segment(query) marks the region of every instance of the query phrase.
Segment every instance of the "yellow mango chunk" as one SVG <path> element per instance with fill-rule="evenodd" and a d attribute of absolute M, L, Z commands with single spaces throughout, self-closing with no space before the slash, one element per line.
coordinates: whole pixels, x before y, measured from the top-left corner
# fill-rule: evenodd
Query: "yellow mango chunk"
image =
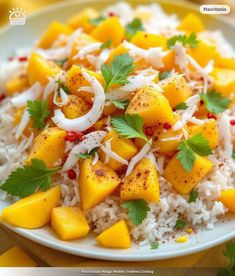
<path fill-rule="evenodd" d="M 91 103 L 92 103 L 91 97 L 92 99 L 93 95 L 94 94 L 84 91 L 79 91 L 78 93 L 78 89 L 83 86 L 88 86 L 89 84 L 85 78 L 84 78 L 82 73 L 81 70 L 82 68 L 79 66 L 73 65 L 71 69 L 68 72 L 67 70 L 66 84 L 72 94 L 76 94 L 82 97 L 87 101 Z M 83 69 L 92 76 L 94 76 L 104 87 L 104 81 L 103 77 L 99 74 L 95 72 L 89 70 Z"/>
<path fill-rule="evenodd" d="M 161 87 L 164 91 L 163 95 L 167 98 L 172 108 L 174 108 L 179 104 L 186 101 L 192 94 L 192 91 L 188 85 L 188 84 L 184 77 L 180 76 L 173 79 L 170 82 L 168 81 L 162 83 Z"/>
<path fill-rule="evenodd" d="M 45 85 L 47 84 L 49 80 L 48 77 L 50 77 L 54 76 L 58 74 L 60 70 L 60 67 L 58 66 L 53 62 L 45 59 L 39 55 L 33 52 L 30 58 L 29 58 L 27 70 L 28 82 L 31 85 L 38 81 L 42 84 Z"/>
<path fill-rule="evenodd" d="M 162 67 L 161 70 L 162 71 L 167 71 L 171 70 L 176 67 L 175 62 L 175 52 L 172 50 L 167 50 L 169 51 L 165 51 L 163 57 L 162 56 L 162 61 L 164 65 L 163 69 Z"/>
<path fill-rule="evenodd" d="M 164 172 L 164 176 L 180 194 L 187 194 L 201 181 L 203 177 L 207 175 L 212 168 L 213 167 L 213 163 L 209 160 L 201 156 L 197 155 L 196 154 L 196 159 L 192 169 L 190 172 L 186 172 L 182 166 L 179 160 L 174 156 L 167 165 L 167 166 Z"/>
<path fill-rule="evenodd" d="M 116 131 L 112 130 L 107 134 L 103 140 L 102 144 L 105 146 L 105 144 L 108 140 L 112 139 L 110 143 L 112 151 L 124 159 L 128 161 L 129 160 L 135 155 L 137 154 L 137 149 L 134 144 L 130 139 L 120 136 Z M 123 164 L 117 161 L 112 158 L 110 158 L 110 160 L 107 164 L 114 170 L 119 170 L 122 166 L 123 168 Z M 104 161 L 106 156 L 106 154 L 101 150 L 100 149 L 99 153 L 101 160 Z"/>
<path fill-rule="evenodd" d="M 224 68 L 219 68 L 215 67 L 211 74 L 214 79 L 214 88 L 219 92 L 226 96 L 227 95 L 233 92 L 234 92 L 235 82 L 235 70 Z"/>
<path fill-rule="evenodd" d="M 188 236 L 184 235 L 185 236 L 181 236 L 176 239 L 176 242 L 179 243 L 184 243 L 188 242 Z"/>
<path fill-rule="evenodd" d="M 131 247 L 131 240 L 129 230 L 125 220 L 120 220 L 120 221 L 114 224 L 101 233 L 96 239 L 99 245 L 103 246 L 104 247 L 111 248 L 126 249 Z"/>
<path fill-rule="evenodd" d="M 210 119 L 202 125 L 195 125 L 189 126 L 189 129 L 190 137 L 192 137 L 197 134 L 201 133 L 209 142 L 211 148 L 214 148 L 218 146 L 219 140 L 218 133 L 218 129 L 216 121 L 214 119 Z"/>
<path fill-rule="evenodd" d="M 65 156 L 65 143 L 66 131 L 63 130 L 56 127 L 51 127 L 41 132 L 35 139 L 33 145 L 31 149 L 28 157 L 26 161 L 27 164 L 31 163 L 32 158 L 33 159 L 38 159 L 43 160 L 47 167 L 50 168 L 58 166 L 59 165 L 55 163 L 59 161 L 59 160 L 63 160 Z"/>
<path fill-rule="evenodd" d="M 44 34 L 43 34 L 38 43 L 38 47 L 46 49 L 51 47 L 51 46 L 56 39 L 62 34 L 66 35 L 70 35 L 72 33 L 72 29 L 69 27 L 56 21 L 53 21 Z"/>
<path fill-rule="evenodd" d="M 98 40 L 98 41 L 105 42 L 109 40 L 111 40 L 114 47 L 121 43 L 122 40 L 124 39 L 125 31 L 124 27 L 121 24 L 118 18 L 119 17 L 114 16 L 106 19 L 102 22 L 91 32 L 91 36 Z"/>
<path fill-rule="evenodd" d="M 125 180 L 121 186 L 120 197 L 123 201 L 135 199 L 143 199 L 149 202 L 159 202 L 159 185 L 158 176 L 155 168 L 153 164 L 149 158 L 145 158 L 139 162 L 129 176 Z"/>
<path fill-rule="evenodd" d="M 142 32 L 137 32 L 135 36 L 132 38 L 130 42 L 135 45 L 141 48 L 146 49 L 157 47 L 161 47 L 164 49 L 168 48 L 167 47 L 167 39 L 165 36 L 161 35 L 153 34 L 140 31 Z"/>
<path fill-rule="evenodd" d="M 107 119 L 109 118 L 105 117 L 102 117 L 104 118 L 99 119 L 93 126 L 95 130 L 104 130 L 107 126 Z"/>
<path fill-rule="evenodd" d="M 62 240 L 69 240 L 76 239 L 84 237 L 89 233 L 90 228 L 84 214 L 83 213 L 80 208 L 76 207 L 62 206 L 64 207 L 59 207 L 53 208 L 51 220 L 51 226 L 58 235 Z"/>
<path fill-rule="evenodd" d="M 67 24 L 67 25 L 73 29 L 75 29 L 82 28 L 85 33 L 89 33 L 93 30 L 95 26 L 90 23 L 89 20 L 90 19 L 98 18 L 99 14 L 95 9 L 91 8 L 88 8 L 81 11 L 80 11 L 68 19 Z"/>
<path fill-rule="evenodd" d="M 103 115 L 106 116 L 113 114 L 114 112 L 118 110 L 118 108 L 113 104 L 107 104 L 109 105 L 105 105 L 103 111 Z"/>
<path fill-rule="evenodd" d="M 66 118 L 73 119 L 82 116 L 87 113 L 90 109 L 90 105 L 81 97 L 76 95 L 69 95 L 68 98 L 68 103 L 61 108 L 61 109 L 64 114 Z"/>
<path fill-rule="evenodd" d="M 44 192 L 37 192 L 16 202 L 8 207 L 4 208 L 2 212 L 1 217 L 2 221 L 18 227 L 33 229 L 39 228 L 43 226 L 49 222 L 51 218 L 52 209 L 58 205 L 60 198 L 60 186 L 56 186 Z"/>
<path fill-rule="evenodd" d="M 14 116 L 14 118 L 13 125 L 16 126 L 19 124 L 22 118 L 25 108 L 25 107 L 21 108 L 18 108 L 15 113 Z M 22 133 L 28 137 L 33 133 L 31 132 L 36 132 L 36 129 L 33 129 L 32 126 L 32 120 L 30 120 L 25 128 L 24 132 Z"/>
<path fill-rule="evenodd" d="M 13 78 L 8 81 L 7 81 L 6 85 L 7 95 L 11 97 L 14 93 L 18 92 L 22 92 L 24 90 L 28 87 L 28 82 L 26 74 L 21 74 L 23 75 L 19 75 Z"/>
<path fill-rule="evenodd" d="M 0 267 L 36 267 L 37 265 L 22 249 L 16 246 L 14 247 L 13 247 L 4 253 L 0 256 Z"/>
<path fill-rule="evenodd" d="M 235 58 L 227 58 L 222 56 L 218 54 L 217 54 L 215 58 L 215 65 L 218 67 L 231 69 L 235 70 Z"/>
<path fill-rule="evenodd" d="M 167 122 L 172 123 L 174 120 L 173 112 L 169 102 L 165 96 L 159 91 L 155 88 L 151 86 L 147 86 L 137 92 L 130 102 L 126 110 L 126 114 L 139 114 L 144 120 L 144 124 L 148 126 L 152 126 L 161 123 Z"/>
<path fill-rule="evenodd" d="M 91 165 L 93 160 L 90 158 L 86 158 L 82 163 L 80 167 L 80 171 L 79 182 L 82 209 L 86 210 L 93 207 L 104 200 L 104 198 L 111 194 L 120 183 L 121 181 L 115 172 L 107 165 L 100 161 L 98 161 L 95 165 Z"/>
<path fill-rule="evenodd" d="M 67 62 L 67 68 L 69 68 L 74 64 L 78 65 L 87 69 L 89 69 L 93 70 L 94 68 L 94 66 L 88 62 L 89 61 L 85 58 L 86 59 L 80 59 L 79 57 L 75 57 L 80 51 L 83 48 L 89 45 L 97 42 L 98 41 L 89 35 L 84 33 L 80 33 L 76 38 L 76 40 L 73 45 Z M 102 51 L 101 50 L 100 48 L 99 50 L 94 52 L 94 54 L 98 54 Z"/>
<path fill-rule="evenodd" d="M 190 33 L 194 32 L 196 33 L 203 32 L 205 29 L 204 25 L 201 20 L 197 15 L 193 13 L 189 13 L 186 17 L 183 18 L 179 26 L 178 27 L 179 30 L 182 30 Z"/>
<path fill-rule="evenodd" d="M 216 45 L 205 39 L 201 40 L 199 40 L 198 47 L 197 47 L 193 49 L 190 48 L 189 53 L 202 67 L 205 67 L 208 63 L 210 61 L 214 59 L 216 55 Z"/>
<path fill-rule="evenodd" d="M 219 199 L 224 205 L 225 207 L 229 209 L 229 211 L 235 213 L 235 189 L 230 189 L 222 191 Z"/>
<path fill-rule="evenodd" d="M 108 63 L 112 62 L 115 57 L 115 56 L 129 52 L 128 51 L 128 50 L 122 43 L 120 44 L 110 52 L 109 59 L 108 57 L 107 63 Z"/>

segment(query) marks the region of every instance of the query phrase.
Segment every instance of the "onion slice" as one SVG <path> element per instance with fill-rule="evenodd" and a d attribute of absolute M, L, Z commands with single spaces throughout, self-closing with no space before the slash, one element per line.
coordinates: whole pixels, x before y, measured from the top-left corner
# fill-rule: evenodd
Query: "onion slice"
<path fill-rule="evenodd" d="M 101 144 L 101 142 L 106 135 L 106 132 L 104 131 L 94 131 L 96 132 L 92 132 L 84 136 L 84 140 L 82 141 L 78 144 L 74 146 L 70 152 L 66 161 L 62 169 L 62 171 L 66 171 L 70 169 L 78 162 L 79 158 L 80 157 L 75 156 L 75 154 L 83 154 L 89 152 L 93 149 L 100 146 Z"/>
<path fill-rule="evenodd" d="M 22 118 L 19 124 L 15 134 L 15 138 L 17 139 L 21 136 L 27 125 L 30 120 L 30 115 L 27 109 L 28 108 L 26 108 L 22 116 Z"/>
<path fill-rule="evenodd" d="M 79 118 L 71 119 L 66 118 L 64 114 L 61 110 L 57 109 L 54 113 L 54 117 L 52 117 L 53 122 L 59 127 L 67 131 L 77 131 L 75 132 L 83 131 L 89 128 L 96 123 L 102 114 L 105 103 L 105 95 L 104 90 L 102 86 L 98 80 L 94 77 L 85 72 L 85 70 L 81 70 L 84 77 L 90 84 L 94 92 L 94 102 L 92 107 L 89 112 Z"/>
<path fill-rule="evenodd" d="M 11 101 L 14 107 L 20 108 L 21 107 L 25 106 L 27 103 L 27 101 L 33 100 L 37 99 L 40 95 L 42 91 L 42 87 L 40 83 L 38 82 L 35 83 L 35 84 L 24 92 L 13 98 Z"/>

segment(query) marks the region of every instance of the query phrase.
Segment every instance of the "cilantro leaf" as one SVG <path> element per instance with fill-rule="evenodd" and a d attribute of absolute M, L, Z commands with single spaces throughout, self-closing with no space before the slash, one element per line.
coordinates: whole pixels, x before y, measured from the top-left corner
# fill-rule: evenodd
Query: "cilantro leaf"
<path fill-rule="evenodd" d="M 125 29 L 126 31 L 126 35 L 128 39 L 130 39 L 139 31 L 144 31 L 144 28 L 142 23 L 140 19 L 138 18 L 134 18 L 133 21 L 132 21 L 126 25 Z"/>
<path fill-rule="evenodd" d="M 107 18 L 102 15 L 99 16 L 99 17 L 91 19 L 88 19 L 88 21 L 91 25 L 96 26 L 97 26 L 103 21 Z"/>
<path fill-rule="evenodd" d="M 124 109 L 123 110 L 128 106 L 129 102 L 128 100 L 119 100 L 121 101 L 115 100 L 111 100 L 111 104 L 112 103 L 117 107 L 120 109 Z"/>
<path fill-rule="evenodd" d="M 178 229 L 182 229 L 185 228 L 186 224 L 186 222 L 182 219 L 177 219 L 176 223 L 174 227 L 174 228 L 178 230 Z"/>
<path fill-rule="evenodd" d="M 187 140 L 187 143 L 190 148 L 196 153 L 202 156 L 207 156 L 212 153 L 212 151 L 210 147 L 209 142 L 200 132 L 199 134 L 198 134 Z"/>
<path fill-rule="evenodd" d="M 94 156 L 98 149 L 98 147 L 93 148 L 90 152 L 86 153 L 78 153 L 74 154 L 75 156 L 79 158 L 84 159 Z"/>
<path fill-rule="evenodd" d="M 65 85 L 62 83 L 61 79 L 59 79 L 56 81 L 58 84 L 57 92 L 60 96 L 60 89 L 64 89 L 62 90 L 67 94 L 71 94 L 69 88 Z"/>
<path fill-rule="evenodd" d="M 180 160 L 181 165 L 182 165 L 186 172 L 190 172 L 193 167 L 194 164 L 196 159 L 196 154 L 198 154 L 202 156 L 206 156 L 212 153 L 208 140 L 204 138 L 203 134 L 198 134 L 189 139 L 181 141 L 181 142 L 177 148 L 179 151 L 176 156 L 177 159 Z"/>
<path fill-rule="evenodd" d="M 160 81 L 165 79 L 171 76 L 172 72 L 171 74 L 171 71 L 163 71 L 165 72 L 160 72 L 158 76 L 158 77 Z"/>
<path fill-rule="evenodd" d="M 228 242 L 226 245 L 226 250 L 223 252 L 224 256 L 228 258 L 230 263 L 230 267 L 231 267 L 235 268 L 235 242 Z"/>
<path fill-rule="evenodd" d="M 45 191 L 50 188 L 51 180 L 51 176 L 62 168 L 58 167 L 52 169 L 48 169 L 43 161 L 38 159 L 32 159 L 30 167 L 26 165 L 22 167 L 17 169 L 10 174 L 6 180 L 0 187 L 0 189 L 5 191 L 9 194 L 22 198 L 30 195 L 39 189 Z"/>
<path fill-rule="evenodd" d="M 159 247 L 159 243 L 155 241 L 151 243 L 150 246 L 151 250 L 158 249 Z"/>
<path fill-rule="evenodd" d="M 151 210 L 150 209 L 146 201 L 142 199 L 137 199 L 139 200 L 132 200 L 124 202 L 121 206 L 128 209 L 128 216 L 131 222 L 136 226 L 140 224 L 144 221 L 147 216 L 147 212 Z"/>
<path fill-rule="evenodd" d="M 219 93 L 214 90 L 212 90 L 207 93 L 208 94 L 200 93 L 200 97 L 206 106 L 207 109 L 211 112 L 215 114 L 218 114 L 226 110 L 231 102 L 231 100 L 223 96 Z"/>
<path fill-rule="evenodd" d="M 62 67 L 65 63 L 66 61 L 67 63 L 68 58 L 63 58 L 65 59 L 60 59 L 54 60 L 54 63 L 58 64 L 57 65 Z"/>
<path fill-rule="evenodd" d="M 181 103 L 177 105 L 176 104 L 175 110 L 186 110 L 188 107 L 186 103 L 184 102 Z"/>
<path fill-rule="evenodd" d="M 112 44 L 112 40 L 109 40 L 103 43 L 102 44 L 100 47 L 101 49 L 105 49 L 110 47 Z"/>
<path fill-rule="evenodd" d="M 112 127 L 121 135 L 127 138 L 140 138 L 148 142 L 148 140 L 144 133 L 142 129 L 144 122 L 143 118 L 142 118 L 137 114 L 132 114 L 134 115 L 129 114 L 125 114 L 125 115 L 118 116 L 111 119 Z"/>
<path fill-rule="evenodd" d="M 30 115 L 30 117 L 33 121 L 33 123 L 32 127 L 38 129 L 43 129 L 46 125 L 46 120 L 50 114 L 50 112 L 48 109 L 48 104 L 46 100 L 36 100 L 32 101 L 28 101 L 27 104 L 27 109 Z"/>
<path fill-rule="evenodd" d="M 232 157 L 234 160 L 235 158 L 235 150 L 233 150 Z"/>
<path fill-rule="evenodd" d="M 106 83 L 106 86 L 105 88 L 107 91 L 112 84 L 117 84 L 124 85 L 128 83 L 129 82 L 127 78 L 130 73 L 131 73 L 135 66 L 133 62 L 133 58 L 127 53 L 124 54 L 116 55 L 114 59 L 109 65 L 105 64 L 102 64 L 101 69 L 102 74 Z"/>
<path fill-rule="evenodd" d="M 198 199 L 199 193 L 197 189 L 194 189 L 190 192 L 189 197 L 188 203 L 195 202 L 196 202 L 197 197 Z"/>
<path fill-rule="evenodd" d="M 179 150 L 179 151 L 176 156 L 177 159 L 181 161 L 180 162 L 186 172 L 190 172 L 193 166 L 196 159 L 195 153 L 193 151 L 187 144 L 187 143 L 185 140 L 181 142 L 177 149 Z"/>
<path fill-rule="evenodd" d="M 184 35 L 178 35 L 174 36 L 167 40 L 167 45 L 169 49 L 175 46 L 176 42 L 180 42 L 184 46 L 188 45 L 191 48 L 197 48 L 198 46 L 198 41 L 195 33 L 193 33 L 188 36 Z"/>

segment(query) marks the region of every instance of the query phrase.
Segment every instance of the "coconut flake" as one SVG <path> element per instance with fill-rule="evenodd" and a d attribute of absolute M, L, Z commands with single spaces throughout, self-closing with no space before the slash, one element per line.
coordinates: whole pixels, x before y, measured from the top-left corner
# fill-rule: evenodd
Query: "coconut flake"
<path fill-rule="evenodd" d="M 60 103 L 58 100 L 57 102 L 57 93 L 54 93 L 53 103 L 57 106 L 61 107 L 65 106 L 68 102 L 68 96 L 66 92 L 61 88 L 60 89 L 60 95 L 61 99 Z"/>
<path fill-rule="evenodd" d="M 98 80 L 94 77 L 85 72 L 85 70 L 81 70 L 84 77 L 90 84 L 95 94 L 94 101 L 93 105 L 89 112 L 79 118 L 71 119 L 66 118 L 64 114 L 61 110 L 58 109 L 54 111 L 54 117 L 52 117 L 53 122 L 59 127 L 67 131 L 77 131 L 75 132 L 83 131 L 87 129 L 96 123 L 102 114 L 105 102 L 105 95 L 104 90 L 102 86 Z"/>
<path fill-rule="evenodd" d="M 73 55 L 73 60 L 78 59 L 85 59 L 86 55 L 90 54 L 88 53 L 93 53 L 95 51 L 99 50 L 101 45 L 103 44 L 99 42 L 95 43 L 93 43 L 86 46 L 79 50 L 79 51 L 74 57 Z"/>
<path fill-rule="evenodd" d="M 102 141 L 106 135 L 106 132 L 104 131 L 94 131 L 96 132 L 92 132 L 84 136 L 84 140 L 82 141 L 78 144 L 74 146 L 70 152 L 66 161 L 62 169 L 62 171 L 66 171 L 70 169 L 78 162 L 79 159 L 80 158 L 75 155 L 78 154 L 83 154 L 89 152 L 93 149 L 101 146 L 101 141 Z"/>
<path fill-rule="evenodd" d="M 15 138 L 18 139 L 22 134 L 30 120 L 30 115 L 27 109 L 26 108 L 23 114 L 20 122 L 17 129 L 15 134 Z"/>
<path fill-rule="evenodd" d="M 29 101 L 37 99 L 40 95 L 42 91 L 42 87 L 40 83 L 38 82 L 35 83 L 35 84 L 24 92 L 16 96 L 17 97 L 12 98 L 11 102 L 13 106 L 19 108 L 24 106 L 27 105 L 27 101 Z"/>
<path fill-rule="evenodd" d="M 126 173 L 126 176 L 130 175 L 130 174 L 133 170 L 135 166 L 141 159 L 145 157 L 146 153 L 147 154 L 151 147 L 152 140 L 150 140 L 148 144 L 147 142 L 138 153 L 133 157 L 129 163 Z"/>
<path fill-rule="evenodd" d="M 178 141 L 182 138 L 183 134 L 181 134 L 167 138 L 165 138 L 161 139 L 162 142 L 173 141 Z"/>
<path fill-rule="evenodd" d="M 231 119 L 227 112 L 224 112 L 221 116 L 218 123 L 218 131 L 220 139 L 224 147 L 227 156 L 231 157 L 233 152 L 233 147 L 231 130 L 231 126 L 230 121 Z"/>
<path fill-rule="evenodd" d="M 188 62 L 187 57 L 186 50 L 180 42 L 176 42 L 172 49 L 174 50 L 175 54 L 175 64 L 178 65 L 181 70 L 185 72 L 188 77 L 189 72 L 188 67 Z"/>
<path fill-rule="evenodd" d="M 153 152 L 149 151 L 151 152 L 148 152 L 147 157 L 150 159 L 154 166 L 157 171 L 159 171 L 158 164 L 157 166 L 156 158 Z"/>
<path fill-rule="evenodd" d="M 157 164 L 159 171 L 160 174 L 163 174 L 164 170 L 164 166 L 165 158 L 166 157 L 162 156 L 157 159 Z"/>
<path fill-rule="evenodd" d="M 99 159 L 99 156 L 97 152 L 95 152 L 94 158 L 92 162 L 93 167 L 98 161 Z"/>
<path fill-rule="evenodd" d="M 118 154 L 113 151 L 112 152 L 111 145 L 111 141 L 113 139 L 111 139 L 107 141 L 106 141 L 105 145 L 107 146 L 103 146 L 102 143 L 100 146 L 103 152 L 104 151 L 106 155 L 107 158 L 108 155 L 107 161 L 105 158 L 105 162 L 103 163 L 108 163 L 110 159 L 111 158 L 123 164 L 124 165 L 128 165 L 128 161 L 119 156 Z"/>

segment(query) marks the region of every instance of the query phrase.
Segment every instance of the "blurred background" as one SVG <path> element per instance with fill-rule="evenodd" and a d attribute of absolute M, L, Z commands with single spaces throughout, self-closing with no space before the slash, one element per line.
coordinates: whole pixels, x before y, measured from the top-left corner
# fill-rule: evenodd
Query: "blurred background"
<path fill-rule="evenodd" d="M 9 9 L 20 7 L 27 11 L 26 15 L 36 10 L 48 5 L 55 3 L 61 2 L 67 0 L 0 0 L 0 26 L 1 26 L 8 23 Z M 235 0 L 187 0 L 193 2 L 200 4 L 226 4 L 230 5 L 232 11 L 230 15 L 229 14 L 230 18 L 235 20 Z M 87 0 L 82 0 L 85 1 Z M 176 1 L 178 0 L 173 0 Z"/>

